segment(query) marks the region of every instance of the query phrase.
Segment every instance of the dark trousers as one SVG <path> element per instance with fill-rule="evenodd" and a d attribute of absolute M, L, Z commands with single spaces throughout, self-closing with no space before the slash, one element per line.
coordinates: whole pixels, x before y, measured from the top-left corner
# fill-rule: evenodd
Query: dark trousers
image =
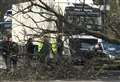
<path fill-rule="evenodd" d="M 17 66 L 17 59 L 18 61 L 17 56 L 13 56 L 11 57 L 10 58 L 10 69 L 11 67 L 16 68 Z"/>
<path fill-rule="evenodd" d="M 32 64 L 33 57 L 33 53 L 28 53 L 27 51 L 26 58 L 26 66 L 31 66 Z"/>
<path fill-rule="evenodd" d="M 10 58 L 10 55 L 3 55 L 3 59 L 4 58 L 7 69 L 10 69 L 11 67 L 16 68 L 17 64 L 17 56 L 11 56 Z"/>
<path fill-rule="evenodd" d="M 56 64 L 61 64 L 62 58 L 62 53 L 61 52 L 57 54 L 56 60 Z"/>

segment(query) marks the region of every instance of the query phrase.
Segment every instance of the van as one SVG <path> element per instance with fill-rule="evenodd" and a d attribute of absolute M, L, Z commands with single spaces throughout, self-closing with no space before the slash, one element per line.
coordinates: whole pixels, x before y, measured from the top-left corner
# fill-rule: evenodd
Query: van
<path fill-rule="evenodd" d="M 64 50 L 64 54 L 66 55 L 67 54 L 71 57 L 72 61 L 72 62 L 77 63 L 78 62 L 82 62 L 88 58 L 89 58 L 89 54 L 95 50 L 95 45 L 99 43 L 101 48 L 101 52 L 103 48 L 102 41 L 102 39 L 95 37 L 91 35 L 87 35 L 81 34 L 79 35 L 75 35 L 67 36 L 65 40 L 63 41 L 65 41 L 64 44 L 65 49 Z"/>

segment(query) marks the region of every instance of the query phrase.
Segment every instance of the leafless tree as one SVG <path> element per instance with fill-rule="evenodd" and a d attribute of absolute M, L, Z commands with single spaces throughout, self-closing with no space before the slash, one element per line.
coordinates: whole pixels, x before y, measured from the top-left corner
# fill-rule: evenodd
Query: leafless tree
<path fill-rule="evenodd" d="M 88 34 L 101 38 L 111 41 L 119 41 L 119 40 L 113 37 L 112 39 L 112 37 L 100 32 L 92 31 L 87 29 L 83 27 L 81 27 L 72 23 L 69 23 L 61 12 L 58 12 L 62 9 L 57 10 L 56 6 L 51 2 L 52 3 L 48 3 L 42 0 L 36 0 L 39 2 L 37 2 L 33 0 L 29 0 L 26 4 L 27 5 L 21 6 L 20 4 L 16 4 L 17 8 L 16 9 L 18 10 L 14 10 L 13 8 L 13 12 L 15 12 L 12 17 L 13 17 L 14 20 L 18 22 L 18 25 L 16 26 L 20 26 L 25 27 L 21 30 L 23 30 L 22 33 L 22 35 L 27 35 L 26 30 L 27 29 L 23 29 L 26 28 L 33 32 L 33 33 L 35 32 L 39 38 L 40 37 L 44 35 L 44 34 L 51 33 L 57 34 L 61 33 L 65 35 L 67 34 L 62 30 L 69 28 L 63 28 L 63 24 L 67 24 L 71 27 L 77 27 L 80 33 L 83 32 L 87 34 Z M 115 25 L 115 28 L 114 25 L 115 21 L 111 21 L 105 24 L 107 25 L 104 26 L 108 26 L 106 28 L 109 28 L 113 33 L 114 31 L 114 34 L 118 37 L 120 36 L 117 29 L 120 29 L 116 27 L 120 26 L 119 25 L 118 21 L 117 24 L 118 26 Z M 89 66 L 86 70 L 84 66 L 84 69 L 83 67 L 84 71 L 83 75 L 85 75 L 85 70 L 87 74 L 88 77 L 90 73 L 91 74 L 89 70 L 88 69 L 90 69 L 91 70 L 94 63 L 93 62 L 95 61 L 91 61 L 89 62 Z M 34 25 L 30 25 L 28 24 L 24 21 L 20 21 L 20 20 L 15 18 L 15 16 L 18 16 L 16 15 L 21 15 L 22 17 L 23 18 L 27 20 L 27 19 L 31 21 Z M 59 67 L 59 71 L 57 68 L 57 70 L 59 73 L 56 75 L 59 75 L 60 71 L 62 67 L 62 71 L 63 69 L 64 71 L 64 67 L 65 66 L 61 67 Z M 38 20 L 33 17 L 33 15 L 39 18 L 39 20 Z M 70 34 L 72 33 L 72 29 L 69 33 Z M 51 22 L 53 26 L 50 26 L 50 24 Z M 83 70 L 79 70 L 81 71 L 79 73 L 83 71 Z M 112 20 L 112 17 L 109 19 Z M 69 70 L 70 69 L 65 69 L 65 70 Z M 34 10 L 34 8 L 36 9 L 38 10 Z M 19 38 L 19 34 L 17 37 Z M 44 25 L 48 24 L 47 25 L 47 26 Z M 111 26 L 112 24 L 114 26 Z M 117 16 L 115 19 L 116 20 Z M 53 29 L 51 28 L 54 27 Z M 65 67 L 68 68 L 70 67 Z M 32 15 L 30 14 L 34 14 Z M 105 29 L 107 30 L 109 29 Z M 114 19 L 114 16 L 113 17 Z"/>
<path fill-rule="evenodd" d="M 111 41 L 117 41 L 119 40 L 113 37 L 112 38 L 107 35 L 103 33 L 89 30 L 83 27 L 81 27 L 72 23 L 70 23 L 65 19 L 64 15 L 56 10 L 56 6 L 54 5 L 51 6 L 50 4 L 46 4 L 46 2 L 41 0 L 38 1 L 38 4 L 37 2 L 33 0 L 29 0 L 29 5 L 24 8 L 18 8 L 19 11 L 16 11 L 16 14 L 20 13 L 25 14 L 26 14 L 28 18 L 32 20 L 35 24 L 35 28 L 33 27 L 31 27 L 25 24 L 18 21 L 22 25 L 26 27 L 28 27 L 33 30 L 35 31 L 39 30 L 37 29 L 42 30 L 38 32 L 38 33 L 42 31 L 42 35 L 44 33 L 49 33 L 47 32 L 54 33 L 61 33 L 62 31 L 62 30 L 67 29 L 69 28 L 65 28 L 63 29 L 63 25 L 61 24 L 65 23 L 63 24 L 68 24 L 73 27 L 77 27 L 79 28 L 79 32 L 83 32 L 87 34 L 88 34 L 101 38 Z M 56 30 L 45 29 L 41 28 L 43 26 L 38 25 L 42 22 L 46 22 L 51 23 L 49 22 L 54 22 L 54 26 L 56 26 L 55 28 Z M 43 17 L 41 18 L 40 19 L 44 18 L 42 19 L 44 20 L 38 21 L 32 17 L 31 16 L 29 13 L 35 14 L 40 16 L 38 17 Z M 34 12 L 33 7 L 37 7 L 35 8 L 39 9 L 39 11 L 35 11 Z M 53 2 L 51 1 L 50 1 L 51 3 Z M 114 33 L 117 34 L 119 33 Z"/>

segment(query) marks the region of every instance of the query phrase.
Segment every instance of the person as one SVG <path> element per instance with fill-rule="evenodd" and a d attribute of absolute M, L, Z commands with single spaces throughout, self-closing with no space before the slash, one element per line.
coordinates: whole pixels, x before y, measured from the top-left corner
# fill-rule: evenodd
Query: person
<path fill-rule="evenodd" d="M 18 48 L 18 44 L 14 42 L 12 42 L 11 47 L 10 60 L 10 66 L 14 65 L 13 66 L 14 70 L 17 66 L 17 60 L 18 62 L 17 54 L 19 50 Z"/>
<path fill-rule="evenodd" d="M 57 40 L 57 58 L 56 63 L 59 64 L 61 63 L 62 56 L 63 54 L 62 55 L 63 49 L 63 42 L 61 38 L 61 35 L 58 35 Z"/>
<path fill-rule="evenodd" d="M 51 45 L 50 44 L 47 36 L 44 36 L 43 40 L 44 38 L 43 43 L 41 50 L 40 51 L 41 57 L 40 61 L 41 59 L 41 63 L 42 61 L 43 63 L 47 62 L 47 65 L 50 61 L 50 51 Z"/>
<path fill-rule="evenodd" d="M 102 47 L 100 43 L 99 42 L 95 45 L 95 49 L 96 53 L 97 51 L 101 51 L 102 49 Z"/>
<path fill-rule="evenodd" d="M 27 51 L 27 53 L 33 54 L 34 52 L 34 46 L 32 38 L 29 38 L 26 45 Z"/>
<path fill-rule="evenodd" d="M 9 50 L 8 46 L 8 42 L 9 44 L 7 37 L 4 36 L 3 39 L 2 43 L 1 41 L 2 50 L 2 54 L 3 58 L 5 61 L 5 63 L 8 70 L 9 67 L 9 52 L 8 48 Z"/>
<path fill-rule="evenodd" d="M 8 36 L 9 37 L 4 37 L 2 43 L 1 41 L 2 50 L 2 54 L 5 61 L 5 63 L 7 67 L 7 69 L 10 69 L 13 64 L 13 67 L 16 67 L 17 65 L 17 55 L 16 57 L 18 48 L 19 47 L 15 46 L 17 47 L 13 46 L 14 42 L 12 42 L 12 38 Z"/>
<path fill-rule="evenodd" d="M 34 48 L 33 39 L 31 38 L 29 38 L 26 44 L 27 56 L 27 64 L 30 65 L 30 61 L 32 60 L 34 52 Z"/>

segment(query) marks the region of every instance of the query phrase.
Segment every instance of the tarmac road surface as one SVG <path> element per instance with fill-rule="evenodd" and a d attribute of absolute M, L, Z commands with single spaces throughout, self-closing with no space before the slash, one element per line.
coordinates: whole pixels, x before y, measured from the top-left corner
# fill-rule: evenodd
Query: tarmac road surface
<path fill-rule="evenodd" d="M 86 81 L 83 80 L 79 81 L 64 81 L 60 80 L 48 81 L 34 81 L 28 80 L 26 81 L 0 81 L 1 82 L 120 82 L 120 80 L 118 81 L 113 80 L 111 81 L 104 81 L 100 80 L 102 81 L 98 80 L 100 81 L 97 80 L 89 81 L 90 80 Z"/>

